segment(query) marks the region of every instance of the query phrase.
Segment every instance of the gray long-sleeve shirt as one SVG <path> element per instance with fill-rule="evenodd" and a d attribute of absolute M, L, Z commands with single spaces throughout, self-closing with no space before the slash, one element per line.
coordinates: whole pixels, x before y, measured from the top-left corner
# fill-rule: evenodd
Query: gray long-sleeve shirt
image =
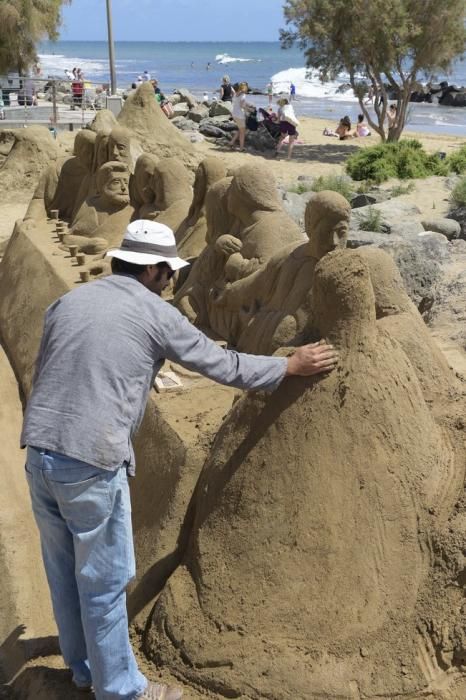
<path fill-rule="evenodd" d="M 172 306 L 150 291 L 133 276 L 117 274 L 89 283 L 66 294 L 49 307 L 45 316 L 44 330 L 37 360 L 33 389 L 26 409 L 21 440 L 21 444 L 55 451 L 104 469 L 116 469 L 127 460 L 130 473 L 134 471 L 134 455 L 131 439 L 141 422 L 150 389 L 164 359 L 171 360 L 223 384 L 245 389 L 274 390 L 285 376 L 287 359 L 242 354 L 222 349 L 198 330 Z"/>

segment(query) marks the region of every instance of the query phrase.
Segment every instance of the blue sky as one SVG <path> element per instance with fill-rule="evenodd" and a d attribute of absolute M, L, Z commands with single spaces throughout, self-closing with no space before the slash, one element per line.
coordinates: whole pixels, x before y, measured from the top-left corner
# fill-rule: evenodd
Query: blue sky
<path fill-rule="evenodd" d="M 284 0 L 233 0 L 229 2 L 222 0 L 112 0 L 114 31 L 115 40 L 176 41 L 277 41 L 279 28 L 284 26 L 283 9 Z M 106 40 L 106 0 L 73 0 L 71 6 L 63 8 L 64 21 L 60 38 L 66 40 Z"/>

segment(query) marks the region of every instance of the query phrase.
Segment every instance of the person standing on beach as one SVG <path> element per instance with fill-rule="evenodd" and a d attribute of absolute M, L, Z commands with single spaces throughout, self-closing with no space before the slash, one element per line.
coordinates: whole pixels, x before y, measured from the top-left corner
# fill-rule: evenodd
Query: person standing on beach
<path fill-rule="evenodd" d="M 292 81 L 290 84 L 290 101 L 292 101 L 296 99 L 296 87 L 294 83 Z"/>
<path fill-rule="evenodd" d="M 274 391 L 287 376 L 309 376 L 333 370 L 338 358 L 332 346 L 317 343 L 296 348 L 290 357 L 271 357 L 248 355 L 221 348 L 192 325 L 176 308 L 160 297 L 175 271 L 189 264 L 178 257 L 174 235 L 167 225 L 139 219 L 128 226 L 120 248 L 107 251 L 112 260 L 112 275 L 76 287 L 47 308 L 32 390 L 25 412 L 21 445 L 27 447 L 26 472 L 35 517 L 40 533 L 43 558 L 51 594 L 63 659 L 72 672 L 74 684 L 82 690 L 94 690 L 96 700 L 180 700 L 181 689 L 147 681 L 138 668 L 129 639 L 125 587 L 136 576 L 128 478 L 135 475 L 135 458 L 132 441 L 140 425 L 151 388 L 165 358 L 220 383 L 248 390 Z"/>
<path fill-rule="evenodd" d="M 284 140 L 288 137 L 288 153 L 287 157 L 289 161 L 291 158 L 293 147 L 298 135 L 296 127 L 299 125 L 299 121 L 296 116 L 293 107 L 287 98 L 282 98 L 277 101 L 278 108 L 278 114 L 280 129 L 280 137 L 276 149 L 276 157 L 279 153 Z"/>
<path fill-rule="evenodd" d="M 272 105 L 273 97 L 273 83 L 271 82 L 270 81 L 267 85 L 267 89 L 266 87 L 268 98 L 268 103 L 270 107 Z"/>
<path fill-rule="evenodd" d="M 239 138 L 240 151 L 245 151 L 245 146 L 246 124 L 247 110 L 252 106 L 247 104 L 246 97 L 248 87 L 246 83 L 242 81 L 238 86 L 233 98 L 232 117 L 238 128 L 238 131 L 234 134 L 230 144 L 231 148 L 235 147 L 236 142 Z"/>
<path fill-rule="evenodd" d="M 220 89 L 220 97 L 221 101 L 226 102 L 232 102 L 235 92 L 230 82 L 230 78 L 228 75 L 224 75 L 222 79 L 222 83 Z"/>

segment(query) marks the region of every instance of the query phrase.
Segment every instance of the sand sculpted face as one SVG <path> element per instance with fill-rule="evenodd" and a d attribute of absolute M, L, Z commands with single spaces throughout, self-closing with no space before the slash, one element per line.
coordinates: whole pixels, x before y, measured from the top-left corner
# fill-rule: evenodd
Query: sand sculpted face
<path fill-rule="evenodd" d="M 117 126 L 113 128 L 108 139 L 108 160 L 113 161 L 117 161 L 125 163 L 131 172 L 133 168 L 133 161 L 131 149 L 131 133 L 127 128 Z"/>
<path fill-rule="evenodd" d="M 317 194 L 308 202 L 305 212 L 305 229 L 310 241 L 309 248 L 310 255 L 316 260 L 320 260 L 325 255 L 333 250 L 346 247 L 349 229 L 349 224 L 351 209 L 349 202 L 339 194 L 331 191 L 325 191 Z"/>
<path fill-rule="evenodd" d="M 98 194 L 87 199 L 82 205 L 72 223 L 71 233 L 64 237 L 64 245 L 77 245 L 81 251 L 91 254 L 104 251 L 111 245 L 118 244 L 121 240 L 124 231 L 131 218 L 134 210 L 129 203 L 129 184 L 130 174 L 127 167 L 123 162 L 107 162 L 101 166 L 97 174 L 97 186 Z"/>
<path fill-rule="evenodd" d="M 100 206 L 104 209 L 117 209 L 125 206 L 129 204 L 129 171 L 124 163 L 110 162 L 102 166 L 99 171 L 97 179 L 97 185 L 100 198 Z"/>
<path fill-rule="evenodd" d="M 352 698 L 356 687 L 360 697 L 413 697 L 431 681 L 418 661 L 420 640 L 418 599 L 429 575 L 429 557 L 424 555 L 433 518 L 429 515 L 439 502 L 452 509 L 459 492 L 445 494 L 444 478 L 449 484 L 455 454 L 431 415 L 412 368 L 403 351 L 376 325 L 374 295 L 367 266 L 357 252 L 341 250 L 325 255 L 315 269 L 313 295 L 322 335 L 333 341 L 342 354 L 339 369 L 325 377 L 286 380 L 271 396 L 249 394 L 241 398 L 233 407 L 218 434 L 193 496 L 194 520 L 183 561 L 170 578 L 157 602 L 147 643 L 148 651 L 191 683 L 221 690 L 222 697 L 277 698 Z"/>

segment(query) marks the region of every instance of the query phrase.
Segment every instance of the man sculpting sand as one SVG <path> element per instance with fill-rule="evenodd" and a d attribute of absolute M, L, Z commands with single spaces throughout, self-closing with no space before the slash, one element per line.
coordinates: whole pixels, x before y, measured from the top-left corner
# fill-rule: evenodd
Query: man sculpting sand
<path fill-rule="evenodd" d="M 189 323 L 176 309 L 159 297 L 174 272 L 188 264 L 178 257 L 173 232 L 162 223 L 139 220 L 129 225 L 120 248 L 109 251 L 113 274 L 77 288 L 56 301 L 47 311 L 32 393 L 26 410 L 21 443 L 28 447 L 26 469 L 35 517 L 41 534 L 42 549 L 64 661 L 72 671 L 76 687 L 94 690 L 97 700 L 132 700 L 136 698 L 179 700 L 182 690 L 147 680 L 138 669 L 129 640 L 125 588 L 135 574 L 128 475 L 135 474 L 134 453 L 131 441 L 139 426 L 153 381 L 165 357 L 221 383 L 241 388 L 274 391 L 287 375 L 309 376 L 334 369 L 338 357 L 331 346 L 314 344 L 301 347 L 289 358 L 244 355 L 220 348 Z"/>

